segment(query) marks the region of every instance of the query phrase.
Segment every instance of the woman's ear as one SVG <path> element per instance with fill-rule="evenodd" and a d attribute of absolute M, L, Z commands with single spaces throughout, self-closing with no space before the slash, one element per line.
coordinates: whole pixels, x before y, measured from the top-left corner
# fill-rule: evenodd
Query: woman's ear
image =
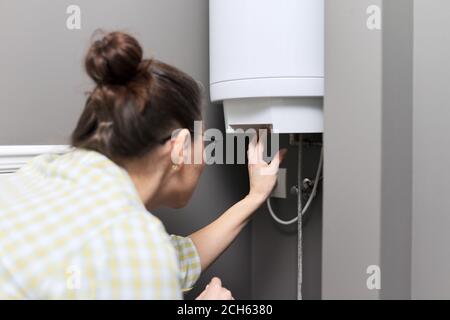
<path fill-rule="evenodd" d="M 186 163 L 189 163 L 191 158 L 190 151 L 191 153 L 191 136 L 189 130 L 185 129 L 180 129 L 173 135 L 171 141 L 172 145 L 171 156 L 172 164 L 176 166 L 181 166 Z"/>

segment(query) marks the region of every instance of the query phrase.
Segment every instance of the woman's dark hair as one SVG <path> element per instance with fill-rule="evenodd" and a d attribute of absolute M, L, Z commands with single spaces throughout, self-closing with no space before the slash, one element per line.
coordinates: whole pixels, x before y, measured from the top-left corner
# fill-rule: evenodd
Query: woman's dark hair
<path fill-rule="evenodd" d="M 96 86 L 89 95 L 84 109 L 72 136 L 72 146 L 97 151 L 114 160 L 138 157 L 148 152 L 171 136 L 173 130 L 179 128 L 186 128 L 193 132 L 194 126 L 194 121 L 201 119 L 201 90 L 197 82 L 187 74 L 169 65 L 154 59 L 144 59 L 142 47 L 134 37 L 122 32 L 113 32 L 107 34 L 100 40 L 94 42 L 89 49 L 85 59 L 85 67 L 88 74 L 95 82 Z"/>

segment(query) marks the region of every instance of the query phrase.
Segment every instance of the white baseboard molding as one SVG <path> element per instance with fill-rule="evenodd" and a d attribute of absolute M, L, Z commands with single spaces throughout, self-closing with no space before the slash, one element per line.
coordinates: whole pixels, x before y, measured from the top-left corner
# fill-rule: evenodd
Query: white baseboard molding
<path fill-rule="evenodd" d="M 0 174 L 9 174 L 14 172 L 21 168 L 25 164 L 34 157 L 42 154 L 46 154 L 50 153 L 55 154 L 62 154 L 67 152 L 70 150 L 70 146 L 66 145 L 12 145 L 10 146 L 0 146 Z"/>

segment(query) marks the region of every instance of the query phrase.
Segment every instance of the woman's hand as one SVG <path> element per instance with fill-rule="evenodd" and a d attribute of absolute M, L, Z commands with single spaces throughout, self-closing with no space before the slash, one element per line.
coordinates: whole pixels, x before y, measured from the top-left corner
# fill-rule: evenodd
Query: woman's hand
<path fill-rule="evenodd" d="M 265 140 L 263 135 L 257 143 L 256 137 L 250 142 L 248 151 L 250 186 L 249 194 L 243 199 L 230 208 L 216 220 L 207 226 L 190 235 L 190 236 L 196 247 L 200 257 L 201 269 L 205 270 L 231 243 L 248 222 L 251 216 L 260 206 L 270 194 L 276 183 L 279 165 L 287 151 L 286 149 L 280 150 L 269 164 L 263 160 L 263 155 Z M 198 299 L 202 299 L 219 293 L 227 295 L 229 292 L 222 288 L 219 280 L 213 279 L 211 283 L 199 297 Z M 211 285 L 216 283 L 216 287 Z"/>
<path fill-rule="evenodd" d="M 204 291 L 195 299 L 198 300 L 234 300 L 230 291 L 222 286 L 222 284 L 220 279 L 216 277 L 214 277 L 211 281 L 206 287 Z"/>
<path fill-rule="evenodd" d="M 249 198 L 250 197 L 261 203 L 265 201 L 272 191 L 276 183 L 279 166 L 283 159 L 288 149 L 280 149 L 269 164 L 263 160 L 264 147 L 266 140 L 266 135 L 261 135 L 258 142 L 256 134 L 249 144 L 247 153 L 248 159 L 248 165 L 250 184 Z"/>

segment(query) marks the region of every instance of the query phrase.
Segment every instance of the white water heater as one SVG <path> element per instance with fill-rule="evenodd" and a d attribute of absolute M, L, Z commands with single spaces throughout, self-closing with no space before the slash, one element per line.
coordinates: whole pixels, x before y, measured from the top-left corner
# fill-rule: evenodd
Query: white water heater
<path fill-rule="evenodd" d="M 324 0 L 210 0 L 210 93 L 212 102 L 223 102 L 225 119 L 227 132 L 233 132 L 236 128 L 247 127 L 269 126 L 277 133 L 310 133 L 323 131 L 324 54 Z"/>

